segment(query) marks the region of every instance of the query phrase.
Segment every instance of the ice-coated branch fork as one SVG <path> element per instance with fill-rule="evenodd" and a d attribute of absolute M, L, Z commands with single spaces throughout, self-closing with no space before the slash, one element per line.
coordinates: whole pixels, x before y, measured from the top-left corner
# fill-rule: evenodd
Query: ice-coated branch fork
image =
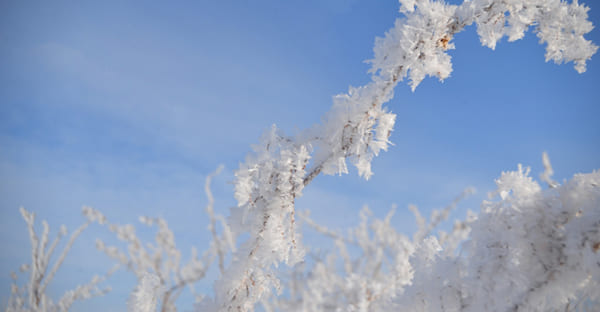
<path fill-rule="evenodd" d="M 433 0 L 400 0 L 402 17 L 397 19 L 393 27 L 381 38 L 376 39 L 371 71 L 371 82 L 361 87 L 351 87 L 348 93 L 334 96 L 332 109 L 324 116 L 322 123 L 291 137 L 285 135 L 274 126 L 264 136 L 236 173 L 235 191 L 238 207 L 232 209 L 229 221 L 236 234 L 249 232 L 249 237 L 234 255 L 232 261 L 215 287 L 216 298 L 213 308 L 222 311 L 249 311 L 263 297 L 279 286 L 271 268 L 282 262 L 291 265 L 302 260 L 302 248 L 296 228 L 294 202 L 304 187 L 320 174 L 340 174 L 348 172 L 347 160 L 357 167 L 359 174 L 367 179 L 372 175 L 371 160 L 390 145 L 389 138 L 395 122 L 395 115 L 382 105 L 393 99 L 393 91 L 397 84 L 407 78 L 413 91 L 426 76 L 435 76 L 441 80 L 446 79 L 452 71 L 451 57 L 446 51 L 454 48 L 453 37 L 468 26 L 475 23 L 482 44 L 493 49 L 501 38 L 507 35 L 509 41 L 519 40 L 530 27 L 546 46 L 546 59 L 557 63 L 574 62 L 577 72 L 585 72 L 586 62 L 599 48 L 583 37 L 594 27 L 587 18 L 588 8 L 576 0 L 570 3 L 559 0 L 468 0 L 457 6 Z"/>

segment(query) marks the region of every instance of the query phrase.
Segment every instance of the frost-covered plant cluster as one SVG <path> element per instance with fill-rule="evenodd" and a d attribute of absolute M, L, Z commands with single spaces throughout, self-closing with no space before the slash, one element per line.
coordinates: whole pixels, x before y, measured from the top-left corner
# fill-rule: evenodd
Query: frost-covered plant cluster
<path fill-rule="evenodd" d="M 13 282 L 10 299 L 6 311 L 11 312 L 39 311 L 43 312 L 68 311 L 74 300 L 82 300 L 106 294 L 111 288 L 99 289 L 98 284 L 123 267 L 138 278 L 138 285 L 132 292 L 128 304 L 129 310 L 138 312 L 155 311 L 159 307 L 161 311 L 176 311 L 175 303 L 185 288 L 189 289 L 199 303 L 205 296 L 196 291 L 195 284 L 204 278 L 212 263 L 216 261 L 222 272 L 225 255 L 236 249 L 229 228 L 222 216 L 214 212 L 214 202 L 210 189 L 211 180 L 221 169 L 206 178 L 206 194 L 209 200 L 206 210 L 210 220 L 209 229 L 213 235 L 209 248 L 199 255 L 197 249 L 192 246 L 191 259 L 182 264 L 181 252 L 176 246 L 173 232 L 169 228 L 167 222 L 161 218 L 140 217 L 140 223 L 147 226 L 154 226 L 158 228 L 154 243 L 144 242 L 136 235 L 134 226 L 130 224 L 124 225 L 113 224 L 99 211 L 90 207 L 83 207 L 82 211 L 87 221 L 75 231 L 49 272 L 47 268 L 59 240 L 68 232 L 63 225 L 56 239 L 48 246 L 49 225 L 43 221 L 43 233 L 41 238 L 37 237 L 34 228 L 34 215 L 22 208 L 21 212 L 29 230 L 32 247 L 32 264 L 20 267 L 22 272 L 30 271 L 30 281 L 23 287 L 18 286 L 17 275 L 13 272 Z M 117 263 L 105 276 L 100 277 L 96 276 L 87 284 L 65 293 L 58 303 L 53 303 L 47 292 L 47 286 L 62 263 L 77 237 L 93 222 L 104 226 L 118 238 L 127 247 L 108 246 L 101 240 L 96 240 L 96 248 Z M 221 223 L 222 232 L 216 233 L 217 222 Z"/>
<path fill-rule="evenodd" d="M 290 295 L 263 301 L 268 310 L 289 311 L 575 311 L 588 305 L 588 312 L 599 309 L 600 290 L 600 172 L 575 175 L 569 182 L 544 189 L 529 176 L 529 169 L 519 166 L 516 171 L 503 173 L 496 182 L 497 190 L 490 194 L 490 201 L 483 201 L 480 214 L 470 212 L 465 220 L 456 222 L 451 233 L 440 232 L 436 235 L 428 235 L 448 210 L 433 211 L 430 222 L 425 222 L 414 208 L 419 229 L 411 239 L 390 226 L 391 211 L 385 219 L 369 221 L 369 211 L 366 207 L 361 213 L 362 223 L 346 237 L 317 225 L 307 217 L 307 222 L 317 230 L 335 240 L 338 250 L 324 255 L 315 255 L 315 262 L 309 269 L 298 265 L 285 281 Z M 358 247 L 359 252 L 350 257 L 347 245 Z"/>
<path fill-rule="evenodd" d="M 133 226 L 112 224 L 96 210 L 84 208 L 88 221 L 103 224 L 128 246 L 126 252 L 98 241 L 97 247 L 137 276 L 139 283 L 129 302 L 133 311 L 175 310 L 174 303 L 182 289 L 203 278 L 209 265 L 217 260 L 220 273 L 212 295 L 197 297 L 201 311 L 252 311 L 261 303 L 265 310 L 300 311 L 382 311 L 395 310 L 418 311 L 535 311 L 572 310 L 599 300 L 600 244 L 600 174 L 596 172 L 576 176 L 561 185 L 551 179 L 552 171 L 546 154 L 542 160 L 547 171 L 541 177 L 550 187 L 544 190 L 528 176 L 530 170 L 519 167 L 517 171 L 501 174 L 494 197 L 483 203 L 480 214 L 470 213 L 465 221 L 457 221 L 451 233 L 433 232 L 456 203 L 434 214 L 428 222 L 412 207 L 420 229 L 410 238 L 390 226 L 391 213 L 383 220 L 370 220 L 368 208 L 361 212 L 362 223 L 347 237 L 318 225 L 305 213 L 296 212 L 295 201 L 310 182 L 320 174 L 348 174 L 348 162 L 356 167 L 359 175 L 367 179 L 372 175 L 371 160 L 390 146 L 389 137 L 397 117 L 383 105 L 392 99 L 397 84 L 407 78 L 413 91 L 427 75 L 446 79 L 452 71 L 451 58 L 447 51 L 454 48 L 453 37 L 468 26 L 475 24 L 482 44 L 493 49 L 501 38 L 507 36 L 509 41 L 519 40 L 530 27 L 546 47 L 546 59 L 557 63 L 574 62 L 576 70 L 581 73 L 598 47 L 582 37 L 593 28 L 587 17 L 588 8 L 577 1 L 545 0 L 466 0 L 459 6 L 433 0 L 400 0 L 400 17 L 384 37 L 376 40 L 371 70 L 371 82 L 361 87 L 350 87 L 348 93 L 335 96 L 332 107 L 319 124 L 290 137 L 274 126 L 265 134 L 236 172 L 235 195 L 238 205 L 231 209 L 228 220 L 215 213 L 207 179 L 209 229 L 213 238 L 209 249 L 199 258 L 195 251 L 191 260 L 183 266 L 171 231 L 163 219 L 142 218 L 141 223 L 159 228 L 155 244 L 146 244 L 138 239 Z M 54 311 L 44 293 L 46 283 L 39 284 L 46 266 L 45 242 L 41 244 L 33 234 L 31 282 L 24 290 L 14 289 L 10 307 L 19 307 L 29 311 Z M 299 227 L 303 222 L 334 240 L 338 252 L 325 255 L 315 255 L 302 244 Z M 32 229 L 33 218 L 24 212 L 24 218 Z"/>
<path fill-rule="evenodd" d="M 209 229 L 213 236 L 210 247 L 199 256 L 197 249 L 192 247 L 190 260 L 182 264 L 181 252 L 176 246 L 174 234 L 169 228 L 167 222 L 161 218 L 140 217 L 140 223 L 158 228 L 155 238 L 155 243 L 144 243 L 135 233 L 135 227 L 130 224 L 124 225 L 110 224 L 101 213 L 88 207 L 84 207 L 84 213 L 90 221 L 94 221 L 107 226 L 109 230 L 115 234 L 119 240 L 127 244 L 126 252 L 115 246 L 107 246 L 101 240 L 97 240 L 96 245 L 97 249 L 101 251 L 136 275 L 139 284 L 131 297 L 129 305 L 132 311 L 153 311 L 155 306 L 160 302 L 160 311 L 176 311 L 175 302 L 187 286 L 198 302 L 203 300 L 203 295 L 196 292 L 194 285 L 199 281 L 204 278 L 211 265 L 216 259 L 222 272 L 226 253 L 236 249 L 229 228 L 223 217 L 214 212 L 214 202 L 210 188 L 211 179 L 222 169 L 218 169 L 215 173 L 207 177 L 205 189 L 209 202 L 205 210 L 210 219 Z M 222 232 L 218 235 L 216 229 L 218 220 L 222 226 Z M 149 297 L 153 301 L 146 301 Z"/>

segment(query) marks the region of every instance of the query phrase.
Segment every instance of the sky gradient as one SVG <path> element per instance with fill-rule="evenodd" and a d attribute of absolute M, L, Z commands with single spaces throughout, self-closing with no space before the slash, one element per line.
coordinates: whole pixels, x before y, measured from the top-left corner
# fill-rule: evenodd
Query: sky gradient
<path fill-rule="evenodd" d="M 318 123 L 331 104 L 331 96 L 369 82 L 368 70 L 375 36 L 382 36 L 399 14 L 397 1 L 337 0 L 278 1 L 274 0 L 244 1 L 223 0 L 163 4 L 114 1 L 92 3 L 57 1 L 32 4 L 19 1 L 5 1 L 0 4 L 0 237 L 3 252 L 0 256 L 0 304 L 4 307 L 9 293 L 9 273 L 30 259 L 28 234 L 17 209 L 22 206 L 48 221 L 55 232 L 62 223 L 72 230 L 82 223 L 81 205 L 94 206 L 115 222 L 136 224 L 144 238 L 152 239 L 152 233 L 136 222 L 139 215 L 158 216 L 167 219 L 185 256 L 191 246 L 206 247 L 210 236 L 206 228 L 204 178 L 222 163 L 226 169 L 213 182 L 217 212 L 226 215 L 233 201 L 233 173 L 263 131 L 275 124 L 290 134 Z M 388 106 L 397 116 L 391 149 L 373 160 L 374 175 L 368 182 L 358 177 L 354 169 L 348 176 L 319 176 L 297 202 L 297 209 L 310 209 L 315 220 L 336 229 L 357 225 L 359 209 L 366 204 L 381 218 L 395 203 L 399 209 L 393 221 L 401 232 L 412 233 L 416 227 L 407 204 L 417 204 L 425 215 L 447 204 L 466 187 L 475 186 L 479 193 L 461 203 L 453 217 L 462 217 L 468 209 L 476 211 L 501 171 L 515 170 L 518 162 L 531 167 L 534 178 L 542 172 L 541 153 L 547 151 L 552 161 L 557 181 L 600 168 L 600 109 L 599 105 L 600 67 L 598 54 L 588 64 L 588 71 L 580 75 L 568 64 L 544 63 L 544 48 L 532 32 L 518 42 L 501 41 L 494 51 L 481 46 L 473 26 L 455 37 L 454 71 L 444 83 L 428 77 L 413 93 L 405 82 L 400 84 Z M 91 227 L 81 236 L 50 288 L 56 296 L 110 267 L 111 261 L 93 248 L 96 237 L 112 241 L 105 228 Z M 113 293 L 75 306 L 75 311 L 126 311 L 125 301 L 136 280 L 132 274 L 122 272 L 107 283 L 115 288 Z M 597 27 L 600 23 L 600 5 L 588 0 L 590 19 Z M 306 245 L 326 246 L 319 236 L 306 233 Z M 595 28 L 587 37 L 600 45 L 600 32 Z M 210 290 L 212 274 L 203 285 Z"/>

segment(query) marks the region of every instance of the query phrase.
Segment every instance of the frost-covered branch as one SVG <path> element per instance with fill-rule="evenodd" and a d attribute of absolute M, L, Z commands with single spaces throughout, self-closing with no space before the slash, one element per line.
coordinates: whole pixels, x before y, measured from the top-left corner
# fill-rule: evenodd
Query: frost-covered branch
<path fill-rule="evenodd" d="M 476 24 L 482 44 L 493 49 L 498 41 L 506 35 L 510 41 L 522 38 L 526 30 L 532 25 L 541 42 L 547 44 L 546 59 L 557 63 L 574 61 L 577 72 L 585 72 L 585 63 L 596 52 L 597 47 L 583 37 L 593 27 L 587 19 L 588 8 L 576 1 L 569 3 L 558 0 L 468 0 L 459 5 L 450 5 L 441 1 L 425 0 L 400 0 L 403 18 L 398 18 L 385 37 L 376 39 L 371 71 L 373 81 L 362 87 L 351 87 L 347 93 L 334 97 L 333 107 L 325 116 L 322 123 L 291 137 L 285 135 L 274 126 L 264 136 L 236 173 L 236 197 L 239 206 L 231 211 L 230 223 L 237 233 L 249 233 L 249 238 L 235 254 L 234 259 L 215 288 L 216 294 L 214 309 L 225 311 L 247 311 L 252 309 L 255 303 L 279 286 L 272 269 L 282 262 L 291 266 L 302 259 L 303 251 L 295 224 L 295 212 L 294 203 L 304 187 L 320 174 L 340 174 L 348 172 L 347 161 L 355 165 L 360 175 L 368 179 L 372 175 L 371 161 L 380 151 L 388 149 L 389 139 L 396 117 L 382 105 L 392 99 L 394 87 L 407 77 L 413 90 L 428 75 L 444 80 L 452 71 L 451 58 L 446 51 L 455 47 L 451 39 L 468 25 Z"/>

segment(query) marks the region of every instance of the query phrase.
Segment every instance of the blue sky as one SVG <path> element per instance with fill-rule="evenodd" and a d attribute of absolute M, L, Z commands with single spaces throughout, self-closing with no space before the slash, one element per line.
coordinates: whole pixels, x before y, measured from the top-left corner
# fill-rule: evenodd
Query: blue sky
<path fill-rule="evenodd" d="M 317 123 L 330 106 L 332 96 L 368 82 L 368 64 L 362 62 L 372 57 L 373 40 L 392 26 L 399 6 L 395 0 L 222 1 L 139 3 L 120 1 L 88 3 L 4 1 L 0 6 L 0 239 L 3 252 L 0 256 L 0 304 L 5 304 L 9 291 L 9 273 L 30 259 L 26 228 L 17 210 L 21 206 L 37 213 L 39 219 L 47 219 L 55 230 L 62 223 L 72 230 L 82 222 L 81 205 L 91 205 L 119 223 L 137 223 L 138 215 L 161 216 L 168 220 L 182 249 L 207 246 L 204 177 L 223 163 L 226 169 L 213 183 L 217 209 L 224 215 L 234 203 L 232 187 L 233 172 L 263 131 L 276 124 L 290 134 Z M 353 173 L 345 176 L 321 176 L 312 183 L 297 202 L 298 209 L 310 209 L 315 220 L 337 229 L 357 224 L 360 207 L 366 203 L 380 217 L 395 203 L 399 208 L 394 220 L 400 231 L 410 233 L 416 228 L 406 205 L 417 204 L 425 214 L 448 203 L 467 186 L 475 186 L 479 193 L 461 204 L 454 216 L 461 217 L 468 208 L 476 211 L 502 170 L 514 170 L 519 162 L 531 167 L 535 177 L 542 171 L 541 152 L 548 151 L 559 181 L 579 172 L 589 172 L 600 167 L 600 111 L 598 93 L 600 66 L 597 54 L 588 64 L 588 71 L 579 76 L 570 64 L 560 66 L 544 62 L 544 50 L 533 33 L 512 44 L 503 40 L 494 51 L 481 46 L 473 27 L 455 37 L 452 76 L 442 83 L 429 77 L 413 93 L 407 84 L 401 84 L 388 107 L 398 115 L 391 148 L 373 161 L 374 176 L 366 182 Z M 109 267 L 110 261 L 92 248 L 96 237 L 110 238 L 101 227 L 92 227 L 80 238 L 52 286 L 51 293 L 59 294 Z M 126 272 L 108 282 L 116 290 L 106 297 L 75 306 L 79 311 L 125 311 L 124 300 L 136 281 Z M 589 0 L 591 21 L 597 26 L 600 21 L 600 8 Z M 306 245 L 324 245 L 320 238 L 307 232 Z M 600 34 L 596 28 L 587 38 L 599 45 Z"/>

